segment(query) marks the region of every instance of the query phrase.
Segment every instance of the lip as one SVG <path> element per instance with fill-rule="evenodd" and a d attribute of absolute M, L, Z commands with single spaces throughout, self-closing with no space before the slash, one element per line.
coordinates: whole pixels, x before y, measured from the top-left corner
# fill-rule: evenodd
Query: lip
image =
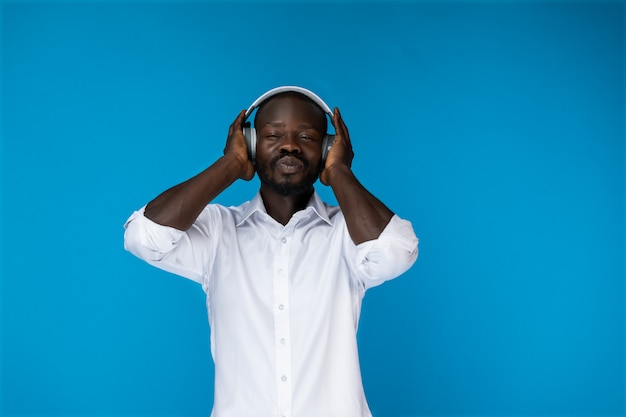
<path fill-rule="evenodd" d="M 290 156 L 286 156 L 279 159 L 276 163 L 276 168 L 282 172 L 287 173 L 294 173 L 304 168 L 304 163 L 297 158 Z"/>

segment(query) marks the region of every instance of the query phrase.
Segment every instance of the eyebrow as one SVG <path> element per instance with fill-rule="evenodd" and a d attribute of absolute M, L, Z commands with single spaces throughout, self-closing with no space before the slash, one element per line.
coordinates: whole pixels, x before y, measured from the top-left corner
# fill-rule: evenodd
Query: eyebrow
<path fill-rule="evenodd" d="M 264 126 L 281 127 L 285 127 L 285 123 L 281 122 L 268 122 L 264 124 Z M 301 124 L 296 127 L 299 129 L 309 129 L 316 130 L 315 126 L 308 124 Z"/>

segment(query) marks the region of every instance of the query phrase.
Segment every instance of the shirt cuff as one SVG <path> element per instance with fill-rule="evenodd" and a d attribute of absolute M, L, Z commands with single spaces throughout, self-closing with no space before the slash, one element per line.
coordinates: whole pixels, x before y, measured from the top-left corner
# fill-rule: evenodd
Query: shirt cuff
<path fill-rule="evenodd" d="M 158 261 L 167 253 L 172 250 L 186 233 L 172 227 L 161 225 L 144 216 L 145 206 L 134 212 L 128 219 L 124 225 L 125 230 L 126 228 L 124 243 L 127 250 L 145 260 Z"/>
<path fill-rule="evenodd" d="M 357 269 L 366 288 L 372 287 L 394 278 L 405 272 L 413 265 L 417 258 L 419 241 L 414 232 L 410 222 L 394 215 L 381 234 L 377 239 L 361 243 L 357 247 Z"/>

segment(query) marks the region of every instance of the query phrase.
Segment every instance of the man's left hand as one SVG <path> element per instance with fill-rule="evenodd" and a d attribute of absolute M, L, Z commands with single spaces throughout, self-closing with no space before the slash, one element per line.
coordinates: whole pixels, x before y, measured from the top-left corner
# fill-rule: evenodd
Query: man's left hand
<path fill-rule="evenodd" d="M 320 175 L 320 181 L 325 185 L 330 185 L 330 172 L 335 168 L 342 166 L 350 169 L 354 154 L 351 143 L 348 130 L 342 118 L 338 108 L 334 108 L 334 113 L 331 120 L 333 125 L 335 128 L 335 140 L 327 156 L 324 168 Z"/>

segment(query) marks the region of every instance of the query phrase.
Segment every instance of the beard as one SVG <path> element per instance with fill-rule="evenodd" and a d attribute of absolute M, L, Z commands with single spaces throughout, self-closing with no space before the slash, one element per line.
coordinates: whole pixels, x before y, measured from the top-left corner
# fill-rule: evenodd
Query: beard
<path fill-rule="evenodd" d="M 267 165 L 257 165 L 257 173 L 262 184 L 273 190 L 280 195 L 285 196 L 300 194 L 311 190 L 314 184 L 317 180 L 321 171 L 320 163 L 311 168 L 309 162 L 301 158 L 297 154 L 289 153 L 285 153 L 275 157 Z M 284 176 L 279 180 L 273 175 L 276 170 L 277 161 L 286 156 L 292 156 L 302 162 L 304 167 L 304 176 L 298 181 L 291 175 Z"/>

